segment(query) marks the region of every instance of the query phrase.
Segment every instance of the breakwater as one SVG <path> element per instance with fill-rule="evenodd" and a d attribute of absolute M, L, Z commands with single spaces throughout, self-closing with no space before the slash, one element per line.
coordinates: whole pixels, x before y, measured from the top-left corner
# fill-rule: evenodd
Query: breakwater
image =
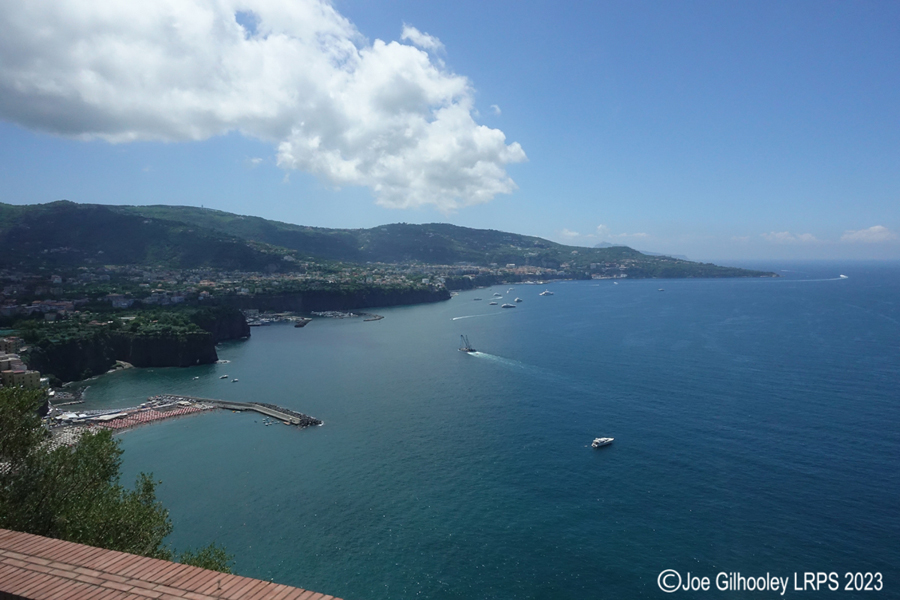
<path fill-rule="evenodd" d="M 68 445 L 75 443 L 84 431 L 104 429 L 115 431 L 123 431 L 141 425 L 216 409 L 230 410 L 239 412 L 253 411 L 286 424 L 302 428 L 321 425 L 322 421 L 308 415 L 272 404 L 252 402 L 248 403 L 204 398 L 173 394 L 163 394 L 148 398 L 147 402 L 135 407 L 120 409 L 95 410 L 75 412 L 68 412 L 55 408 L 49 416 L 54 425 L 53 431 L 56 442 Z"/>
<path fill-rule="evenodd" d="M 281 421 L 287 424 L 303 427 L 323 425 L 322 421 L 305 414 L 272 404 L 253 402 L 248 403 L 183 396 L 184 400 L 209 404 L 216 408 L 237 411 L 253 411 Z"/>

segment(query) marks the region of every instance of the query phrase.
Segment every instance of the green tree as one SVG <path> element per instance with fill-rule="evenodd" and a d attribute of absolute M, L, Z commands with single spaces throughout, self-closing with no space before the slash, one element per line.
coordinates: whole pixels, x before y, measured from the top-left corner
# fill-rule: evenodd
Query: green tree
<path fill-rule="evenodd" d="M 43 402 L 43 391 L 12 387 L 0 388 L 0 527 L 146 556 L 171 560 L 174 554 L 163 542 L 172 530 L 168 512 L 155 497 L 156 482 L 151 475 L 140 473 L 133 490 L 120 485 L 121 447 L 108 431 L 85 433 L 76 445 L 54 447 L 37 414 L 37 409 Z M 189 551 L 180 555 L 185 563 L 230 573 L 230 558 L 221 547 L 212 544 L 194 553 Z"/>

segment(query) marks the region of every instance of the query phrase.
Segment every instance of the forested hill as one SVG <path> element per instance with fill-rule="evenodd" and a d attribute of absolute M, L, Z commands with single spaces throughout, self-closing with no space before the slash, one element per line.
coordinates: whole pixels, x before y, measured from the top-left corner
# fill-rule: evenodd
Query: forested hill
<path fill-rule="evenodd" d="M 4 248 L 0 266 L 107 264 L 158 264 L 181 268 L 211 267 L 235 270 L 290 271 L 297 260 L 398 263 L 498 265 L 517 264 L 585 272 L 600 264 L 627 264 L 630 277 L 714 277 L 772 276 L 772 274 L 691 262 L 663 256 L 649 256 L 627 247 L 591 248 L 567 246 L 535 237 L 492 230 L 473 229 L 446 224 L 394 224 L 365 229 L 334 229 L 309 227 L 196 207 L 162 206 L 105 206 L 60 201 L 47 204 L 19 206 L 0 204 L 0 244 Z"/>

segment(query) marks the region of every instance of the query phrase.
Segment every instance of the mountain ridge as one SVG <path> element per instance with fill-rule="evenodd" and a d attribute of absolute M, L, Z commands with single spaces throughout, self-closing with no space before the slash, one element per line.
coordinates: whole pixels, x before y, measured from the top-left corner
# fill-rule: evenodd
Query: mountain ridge
<path fill-rule="evenodd" d="M 0 267 L 45 267 L 114 264 L 157 264 L 180 268 L 214 268 L 251 271 L 292 271 L 299 261 L 329 261 L 359 264 L 372 263 L 469 264 L 483 267 L 532 266 L 573 272 L 580 276 L 626 269 L 630 277 L 707 277 L 770 276 L 774 274 L 692 262 L 667 256 L 651 256 L 625 246 L 594 248 L 568 246 L 537 237 L 487 229 L 475 229 L 444 223 L 414 224 L 396 223 L 364 229 L 334 229 L 299 225 L 211 209 L 183 206 L 154 205 L 142 206 L 84 204 L 62 201 L 32 205 L 0 204 L 0 245 L 8 250 L 0 257 Z"/>

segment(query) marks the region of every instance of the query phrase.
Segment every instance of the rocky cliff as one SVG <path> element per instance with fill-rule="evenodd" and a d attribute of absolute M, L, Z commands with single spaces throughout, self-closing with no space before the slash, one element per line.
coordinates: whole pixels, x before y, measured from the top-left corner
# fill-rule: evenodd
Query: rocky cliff
<path fill-rule="evenodd" d="M 191 331 L 139 332 L 101 327 L 82 330 L 78 335 L 65 338 L 45 337 L 33 345 L 25 357 L 28 366 L 63 381 L 76 381 L 104 373 L 114 366 L 117 360 L 130 363 L 136 367 L 182 367 L 215 362 L 218 358 L 215 347 L 218 342 L 249 337 L 250 329 L 241 312 L 232 306 L 203 308 L 190 314 Z"/>
<path fill-rule="evenodd" d="M 201 308 L 191 315 L 190 320 L 202 329 L 209 332 L 213 335 L 214 344 L 224 341 L 248 338 L 251 334 L 250 327 L 240 310 L 234 306 L 221 305 Z"/>
<path fill-rule="evenodd" d="M 187 366 L 212 363 L 218 359 L 212 334 L 204 332 L 165 336 L 138 335 L 126 332 L 113 332 L 102 331 L 77 339 L 54 341 L 31 347 L 25 358 L 30 368 L 38 370 L 45 375 L 52 375 L 62 381 L 76 381 L 104 373 L 114 366 L 117 360 L 130 363 L 136 367 L 154 367 Z"/>
<path fill-rule="evenodd" d="M 265 311 L 284 311 L 303 312 L 337 310 L 347 310 L 437 302 L 449 299 L 451 294 L 445 289 L 392 289 L 373 287 L 359 290 L 317 290 L 294 293 L 249 296 L 241 295 L 225 296 L 218 299 L 220 305 L 246 309 L 254 308 Z"/>

